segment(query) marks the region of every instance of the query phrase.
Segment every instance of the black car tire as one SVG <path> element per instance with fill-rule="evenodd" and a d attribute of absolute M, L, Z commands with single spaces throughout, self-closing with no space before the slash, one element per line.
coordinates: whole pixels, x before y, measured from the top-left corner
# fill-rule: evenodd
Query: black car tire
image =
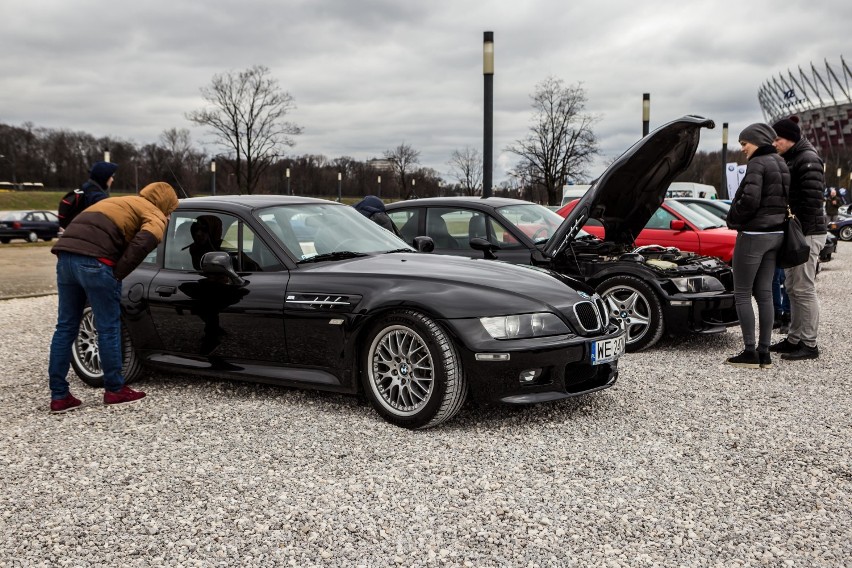
<path fill-rule="evenodd" d="M 0 243 L 4 244 L 8 244 L 10 242 L 10 238 L 0 238 Z"/>
<path fill-rule="evenodd" d="M 97 342 L 97 333 L 94 323 L 93 313 L 91 307 L 86 307 L 84 311 L 79 334 L 72 347 L 72 367 L 79 378 L 90 387 L 103 388 L 103 373 L 100 365 L 99 350 Z M 130 336 L 126 329 L 122 325 L 122 374 L 125 380 L 125 384 L 129 384 L 141 375 L 141 364 L 132 347 Z"/>
<path fill-rule="evenodd" d="M 597 286 L 597 290 L 603 299 L 609 311 L 610 316 L 626 326 L 628 333 L 625 349 L 629 352 L 638 352 L 651 347 L 659 341 L 664 331 L 663 311 L 661 301 L 650 286 L 637 277 L 626 275 L 620 275 L 606 279 Z M 636 323 L 637 315 L 642 323 Z"/>
<path fill-rule="evenodd" d="M 46 237 L 42 240 L 45 242 L 49 242 L 53 240 L 53 238 L 51 237 Z"/>
<path fill-rule="evenodd" d="M 842 240 L 847 241 L 852 241 L 852 225 L 846 225 L 840 229 L 838 233 L 838 237 Z"/>
<path fill-rule="evenodd" d="M 36 232 L 32 231 L 27 235 L 27 236 L 26 240 L 31 243 L 37 242 L 38 240 L 38 236 Z"/>
<path fill-rule="evenodd" d="M 362 382 L 366 394 L 375 410 L 386 420 L 396 425 L 411 429 L 432 427 L 450 419 L 460 410 L 467 397 L 468 388 L 459 357 L 447 333 L 430 318 L 418 312 L 406 310 L 385 315 L 372 327 L 364 342 Z"/>

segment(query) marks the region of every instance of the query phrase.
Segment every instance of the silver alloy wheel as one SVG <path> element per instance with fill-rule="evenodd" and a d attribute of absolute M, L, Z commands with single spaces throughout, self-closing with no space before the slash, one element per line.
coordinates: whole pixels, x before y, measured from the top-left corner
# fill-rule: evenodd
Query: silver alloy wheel
<path fill-rule="evenodd" d="M 434 368 L 431 353 L 423 338 L 412 329 L 402 325 L 393 325 L 382 330 L 372 342 L 368 355 L 371 362 L 369 369 L 369 384 L 376 397 L 387 411 L 398 416 L 410 416 L 416 414 L 429 402 L 434 390 Z"/>
<path fill-rule="evenodd" d="M 846 241 L 852 241 L 852 225 L 847 225 L 842 228 L 839 232 L 839 239 Z"/>
<path fill-rule="evenodd" d="M 37 242 L 38 238 L 38 236 L 36 232 L 32 231 L 28 234 L 27 239 L 27 241 L 33 243 L 33 242 Z"/>
<path fill-rule="evenodd" d="M 619 321 L 620 325 L 627 330 L 626 344 L 630 344 L 640 340 L 649 332 L 651 320 L 651 310 L 647 300 L 638 290 L 629 286 L 620 285 L 608 291 L 603 297 L 611 317 Z"/>
<path fill-rule="evenodd" d="M 102 376 L 103 373 L 101 367 L 98 344 L 98 333 L 95 327 L 93 312 L 90 308 L 86 308 L 81 322 L 79 334 L 73 345 L 73 356 L 76 361 L 83 370 L 94 378 Z"/>

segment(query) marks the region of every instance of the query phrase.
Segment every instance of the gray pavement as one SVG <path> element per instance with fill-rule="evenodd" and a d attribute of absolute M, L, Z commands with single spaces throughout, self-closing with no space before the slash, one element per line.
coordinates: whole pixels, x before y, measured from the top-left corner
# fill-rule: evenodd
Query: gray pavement
<path fill-rule="evenodd" d="M 50 251 L 52 245 L 56 241 L 47 243 L 20 243 L 0 244 L 0 300 L 56 293 L 55 274 L 55 257 Z"/>

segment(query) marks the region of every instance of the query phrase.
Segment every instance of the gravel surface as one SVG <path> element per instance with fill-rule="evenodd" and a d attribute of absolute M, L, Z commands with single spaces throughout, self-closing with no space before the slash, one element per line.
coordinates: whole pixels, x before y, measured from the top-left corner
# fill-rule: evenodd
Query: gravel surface
<path fill-rule="evenodd" d="M 720 364 L 741 348 L 739 329 L 716 336 L 666 340 L 651 352 L 623 357 L 619 383 L 612 389 L 585 397 L 527 408 L 466 408 L 451 423 L 415 433 L 391 426 L 350 397 L 258 385 L 150 373 L 139 384 L 150 396 L 135 406 L 110 410 L 99 405 L 101 394 L 73 378 L 74 392 L 85 404 L 78 412 L 55 416 L 48 413 L 47 354 L 56 308 L 56 296 L 0 301 L 0 328 L 7 330 L 0 351 L 2 409 L 0 451 L 0 566 L 768 566 L 852 566 L 852 465 L 849 288 L 852 281 L 852 244 L 846 242 L 817 278 L 823 313 L 819 360 L 795 363 L 777 360 L 772 370 L 739 370 Z"/>

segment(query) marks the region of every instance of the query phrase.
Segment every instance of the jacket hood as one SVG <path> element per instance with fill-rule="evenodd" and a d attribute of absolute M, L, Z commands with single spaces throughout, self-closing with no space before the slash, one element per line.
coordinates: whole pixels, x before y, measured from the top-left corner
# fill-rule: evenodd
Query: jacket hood
<path fill-rule="evenodd" d="M 139 195 L 152 203 L 156 206 L 167 216 L 171 214 L 178 206 L 178 199 L 175 191 L 173 187 L 167 183 L 163 182 L 156 182 L 146 186 L 140 191 Z"/>
<path fill-rule="evenodd" d="M 367 217 L 379 212 L 384 213 L 387 211 L 382 200 L 376 196 L 369 195 L 354 205 L 353 207 L 363 215 Z"/>
<path fill-rule="evenodd" d="M 688 115 L 662 126 L 637 142 L 609 166 L 584 195 L 549 241 L 543 252 L 551 258 L 564 251 L 589 218 L 599 219 L 605 227 L 606 241 L 629 245 L 634 242 L 639 233 L 662 203 L 671 182 L 690 165 L 698 145 L 701 128 L 714 128 L 714 121 L 698 116 Z"/>

